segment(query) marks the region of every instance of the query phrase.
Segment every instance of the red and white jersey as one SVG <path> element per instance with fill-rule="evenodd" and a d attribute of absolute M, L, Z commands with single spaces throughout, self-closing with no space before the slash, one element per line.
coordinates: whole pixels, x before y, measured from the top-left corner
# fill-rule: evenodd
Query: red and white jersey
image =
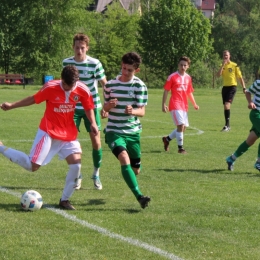
<path fill-rule="evenodd" d="M 73 119 L 75 107 L 76 103 L 81 102 L 85 110 L 89 110 L 94 109 L 93 99 L 88 88 L 84 83 L 78 81 L 73 89 L 69 91 L 64 91 L 61 85 L 61 80 L 53 80 L 47 82 L 34 96 L 35 103 L 38 104 L 46 100 L 46 107 L 44 115 L 40 123 L 39 128 L 44 131 L 48 133 L 52 138 L 65 141 L 74 141 L 77 137 L 78 131 L 76 127 Z"/>
<path fill-rule="evenodd" d="M 169 110 L 179 110 L 188 111 L 188 103 L 187 96 L 194 91 L 192 84 L 192 79 L 186 72 L 183 76 L 178 73 L 178 71 L 176 71 L 169 76 L 164 86 L 164 90 L 171 91 L 171 96 L 169 102 Z"/>

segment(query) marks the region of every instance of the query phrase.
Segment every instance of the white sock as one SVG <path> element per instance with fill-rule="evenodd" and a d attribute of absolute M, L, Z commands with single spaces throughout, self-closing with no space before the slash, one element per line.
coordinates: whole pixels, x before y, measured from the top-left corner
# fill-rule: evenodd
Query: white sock
<path fill-rule="evenodd" d="M 28 155 L 23 152 L 7 147 L 3 145 L 1 145 L 0 148 L 0 153 L 1 153 L 12 162 L 17 164 L 19 165 L 25 169 L 32 172 L 32 165 Z"/>
<path fill-rule="evenodd" d="M 174 129 L 169 135 L 170 138 L 172 139 L 176 138 L 176 135 L 177 129 Z"/>
<path fill-rule="evenodd" d="M 183 146 L 183 135 L 184 137 L 183 132 L 176 132 L 176 139 L 178 146 Z"/>
<path fill-rule="evenodd" d="M 76 164 L 70 164 L 69 166 L 69 170 L 67 174 L 66 179 L 65 185 L 62 196 L 61 201 L 68 200 L 72 195 L 74 191 L 76 186 L 77 186 L 77 181 L 80 175 L 81 165 L 80 163 Z"/>
<path fill-rule="evenodd" d="M 94 167 L 93 176 L 97 176 L 98 178 L 99 174 L 99 169 L 101 168 L 98 168 Z"/>

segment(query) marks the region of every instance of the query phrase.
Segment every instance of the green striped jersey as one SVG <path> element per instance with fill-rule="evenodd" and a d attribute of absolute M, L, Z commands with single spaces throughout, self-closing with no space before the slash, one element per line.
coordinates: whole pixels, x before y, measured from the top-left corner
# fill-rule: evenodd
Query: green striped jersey
<path fill-rule="evenodd" d="M 107 82 L 104 89 L 105 102 L 107 102 L 111 99 L 117 98 L 118 102 L 116 107 L 109 110 L 108 123 L 107 121 L 106 132 L 111 132 L 127 134 L 132 134 L 141 132 L 142 126 L 138 118 L 138 117 L 130 115 L 124 113 L 125 107 L 128 105 L 132 105 L 133 109 L 147 105 L 148 96 L 147 87 L 138 77 L 134 76 L 131 81 L 127 82 L 121 82 L 119 79 L 120 75 L 113 79 Z"/>
<path fill-rule="evenodd" d="M 249 88 L 248 91 L 253 94 L 254 94 L 253 102 L 256 106 L 256 109 L 259 110 L 260 110 L 260 80 L 256 80 Z"/>
<path fill-rule="evenodd" d="M 81 62 L 76 62 L 73 57 L 68 58 L 63 60 L 63 68 L 67 65 L 72 65 L 76 66 L 79 72 L 80 81 L 84 82 L 88 87 L 90 90 L 94 102 L 95 108 L 100 109 L 102 106 L 100 98 L 98 91 L 98 81 L 101 80 L 105 78 L 105 73 L 103 67 L 101 63 L 98 59 L 93 58 L 87 55 L 85 60 Z M 76 105 L 76 109 L 83 109 L 83 108 L 80 102 Z"/>

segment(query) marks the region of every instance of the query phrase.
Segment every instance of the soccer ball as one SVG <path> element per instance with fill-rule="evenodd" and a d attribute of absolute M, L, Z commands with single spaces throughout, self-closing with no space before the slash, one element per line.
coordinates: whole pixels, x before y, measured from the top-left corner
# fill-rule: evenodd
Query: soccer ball
<path fill-rule="evenodd" d="M 42 206 L 43 202 L 41 194 L 36 191 L 32 190 L 28 190 L 21 196 L 21 200 L 20 201 L 22 209 L 28 211 L 35 211 L 39 210 Z"/>

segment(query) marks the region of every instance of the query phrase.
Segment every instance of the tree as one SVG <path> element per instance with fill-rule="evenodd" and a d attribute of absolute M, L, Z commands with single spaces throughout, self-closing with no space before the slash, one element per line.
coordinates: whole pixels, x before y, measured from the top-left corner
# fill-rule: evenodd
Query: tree
<path fill-rule="evenodd" d="M 48 0 L 44 1 L 36 0 L 19 1 L 15 0 L 2 0 L 0 7 L 1 16 L 0 17 L 0 66 L 7 72 L 11 71 L 26 74 L 34 74 L 41 77 L 42 74 L 53 73 L 60 75 L 62 59 L 67 56 L 67 52 L 71 49 L 72 43 L 72 35 L 80 29 L 83 22 L 87 22 L 87 18 L 85 9 L 88 2 L 84 0 Z"/>
<path fill-rule="evenodd" d="M 214 39 L 214 48 L 221 57 L 223 50 L 228 49 L 231 53 L 232 59 L 236 61 L 239 64 L 243 66 L 243 74 L 246 74 L 248 79 L 251 80 L 251 75 L 256 73 L 258 71 L 260 63 L 260 54 L 258 50 L 260 49 L 260 37 L 259 33 L 260 27 L 260 2 L 257 0 L 243 0 L 239 1 L 231 0 L 225 0 L 221 9 L 217 10 L 213 23 L 212 36 Z"/>
<path fill-rule="evenodd" d="M 20 30 L 21 21 L 20 20 L 21 13 L 21 9 L 17 1 L 11 0 L 1 0 L 0 11 L 1 14 L 0 19 L 0 25 L 1 23 L 0 30 L 0 66 L 6 74 L 8 74 L 10 66 L 15 62 L 15 58 L 17 53 L 17 46 L 14 42 L 16 37 L 16 33 Z"/>
<path fill-rule="evenodd" d="M 130 14 L 125 10 L 121 6 L 118 2 L 114 2 L 112 5 L 108 6 L 108 10 L 104 14 L 96 13 L 88 13 L 88 16 L 91 17 L 92 22 L 85 27 L 84 30 L 91 38 L 90 49 L 89 54 L 99 59 L 102 63 L 105 69 L 107 77 L 109 79 L 116 76 L 120 71 L 121 57 L 127 52 L 132 51 L 136 51 L 138 42 L 137 43 L 136 34 L 138 26 L 138 20 L 140 19 L 140 15 L 138 13 Z"/>
<path fill-rule="evenodd" d="M 211 31 L 211 27 L 209 19 L 205 18 L 201 12 L 197 10 L 189 0 L 158 0 L 141 16 L 139 33 L 138 37 L 140 49 L 145 65 L 152 69 L 156 73 L 158 77 L 165 77 L 166 74 L 172 73 L 173 70 L 177 68 L 178 59 L 182 56 L 185 55 L 189 56 L 193 61 L 202 60 L 206 57 L 211 50 L 212 41 L 208 38 Z"/>

